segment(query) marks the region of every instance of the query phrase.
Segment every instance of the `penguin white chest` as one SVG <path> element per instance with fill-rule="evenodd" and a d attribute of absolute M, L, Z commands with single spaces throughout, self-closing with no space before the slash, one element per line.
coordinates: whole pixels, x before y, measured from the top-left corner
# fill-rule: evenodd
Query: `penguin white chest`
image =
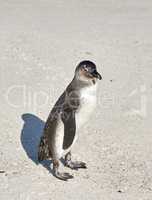
<path fill-rule="evenodd" d="M 80 107 L 77 112 L 76 115 L 76 124 L 78 129 L 87 122 L 94 110 L 96 105 L 96 85 L 94 85 L 89 87 L 88 87 L 81 90 L 80 93 Z"/>

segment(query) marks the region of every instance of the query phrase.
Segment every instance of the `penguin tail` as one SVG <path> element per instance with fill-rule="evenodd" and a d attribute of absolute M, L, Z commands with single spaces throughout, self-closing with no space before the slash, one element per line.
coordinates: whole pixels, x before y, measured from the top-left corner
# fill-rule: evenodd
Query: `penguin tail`
<path fill-rule="evenodd" d="M 46 136 L 42 136 L 40 140 L 39 146 L 38 149 L 38 160 L 39 162 L 47 159 L 51 157 L 49 149 L 48 140 Z"/>

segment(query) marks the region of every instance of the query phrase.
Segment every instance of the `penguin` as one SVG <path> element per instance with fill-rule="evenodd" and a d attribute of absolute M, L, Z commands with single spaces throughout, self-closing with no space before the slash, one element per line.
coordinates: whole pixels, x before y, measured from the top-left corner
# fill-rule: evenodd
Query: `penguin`
<path fill-rule="evenodd" d="M 76 170 L 79 168 L 87 168 L 86 163 L 82 162 L 73 162 L 71 158 L 71 150 L 76 141 L 78 137 L 78 132 L 81 127 L 87 122 L 89 118 L 92 114 L 95 109 L 96 103 L 96 93 L 98 80 L 101 80 L 102 78 L 100 74 L 97 70 L 95 63 L 88 60 L 86 60 L 79 63 L 76 67 L 74 77 L 63 93 L 59 98 L 55 104 L 49 115 L 44 127 L 43 133 L 39 143 L 38 152 L 38 158 L 39 162 L 43 161 L 43 160 L 51 158 L 53 165 L 53 175 L 57 178 L 61 180 L 66 181 L 74 177 L 68 173 L 63 173 L 59 172 L 59 162 L 62 157 L 65 161 L 65 166 Z"/>

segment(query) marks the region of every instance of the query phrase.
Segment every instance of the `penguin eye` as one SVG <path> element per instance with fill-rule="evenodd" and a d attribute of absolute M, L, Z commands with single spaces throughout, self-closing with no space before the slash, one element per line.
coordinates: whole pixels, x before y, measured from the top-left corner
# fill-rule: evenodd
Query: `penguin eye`
<path fill-rule="evenodd" d="M 84 70 L 88 72 L 89 70 L 85 64 L 84 69 Z"/>

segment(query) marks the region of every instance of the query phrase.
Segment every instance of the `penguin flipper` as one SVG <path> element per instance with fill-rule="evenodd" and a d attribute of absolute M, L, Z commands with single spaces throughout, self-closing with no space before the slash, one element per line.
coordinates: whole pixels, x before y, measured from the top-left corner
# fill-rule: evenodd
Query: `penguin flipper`
<path fill-rule="evenodd" d="M 43 135 L 41 138 L 38 151 L 38 160 L 39 162 L 44 160 L 50 158 L 50 154 L 49 149 L 48 140 L 46 136 L 47 135 Z"/>
<path fill-rule="evenodd" d="M 63 119 L 62 120 L 64 124 L 64 135 L 63 144 L 63 148 L 64 150 L 69 148 L 72 144 L 75 137 L 76 129 L 76 124 L 75 115 L 75 111 L 74 113 L 71 109 L 71 111 L 67 112 L 65 116 L 61 118 Z"/>

